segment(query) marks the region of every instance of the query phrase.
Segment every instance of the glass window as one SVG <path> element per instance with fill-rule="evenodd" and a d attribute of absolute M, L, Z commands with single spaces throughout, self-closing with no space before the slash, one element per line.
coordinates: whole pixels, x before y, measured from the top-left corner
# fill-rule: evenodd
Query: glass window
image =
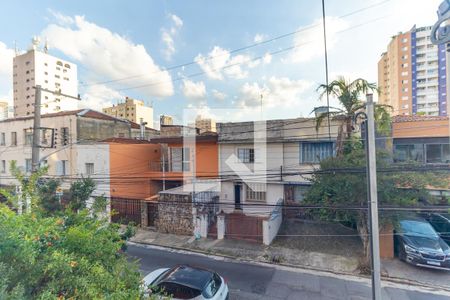
<path fill-rule="evenodd" d="M 426 146 L 426 151 L 427 163 L 450 163 L 450 145 L 448 144 L 429 144 L 427 145 Z"/>
<path fill-rule="evenodd" d="M 24 144 L 27 145 L 32 145 L 33 141 L 33 133 L 32 129 L 25 129 L 24 132 Z"/>
<path fill-rule="evenodd" d="M 158 291 L 159 289 L 162 293 L 170 296 L 177 299 L 192 299 L 199 296 L 201 293 L 201 291 L 180 284 L 169 282 L 163 282 L 158 285 Z"/>
<path fill-rule="evenodd" d="M 423 145 L 421 144 L 411 144 L 409 145 L 395 145 L 394 152 L 394 162 L 401 162 L 412 161 L 423 162 L 424 160 L 424 152 Z"/>
<path fill-rule="evenodd" d="M 190 171 L 190 149 L 188 148 L 182 148 L 183 150 L 182 154 L 183 164 L 182 169 L 183 167 L 183 171 Z"/>
<path fill-rule="evenodd" d="M 94 173 L 94 163 L 85 163 L 85 173 L 88 175 L 93 175 Z"/>
<path fill-rule="evenodd" d="M 305 142 L 301 144 L 301 163 L 318 163 L 322 160 L 329 157 L 333 156 L 334 152 L 333 147 L 333 142 Z"/>
<path fill-rule="evenodd" d="M 25 164 L 25 171 L 27 172 L 31 172 L 32 170 L 32 160 L 30 159 L 26 159 Z"/>
<path fill-rule="evenodd" d="M 246 184 L 246 200 L 249 201 L 266 201 L 266 188 L 265 184 L 259 183 L 253 183 L 249 184 Z"/>
<path fill-rule="evenodd" d="M 7 143 L 6 142 L 5 133 L 4 132 L 0 134 L 0 145 L 3 146 Z"/>
<path fill-rule="evenodd" d="M 17 133 L 15 132 L 11 132 L 11 146 L 17 146 Z"/>
<path fill-rule="evenodd" d="M 214 274 L 213 278 L 212 278 L 203 291 L 203 296 L 208 299 L 213 297 L 217 292 L 220 288 L 221 284 L 221 280 L 219 276 L 216 274 Z"/>
<path fill-rule="evenodd" d="M 241 162 L 246 163 L 254 163 L 255 159 L 254 150 L 253 148 L 238 148 L 238 158 Z"/>
<path fill-rule="evenodd" d="M 1 173 L 6 173 L 6 160 L 2 160 L 1 163 Z"/>

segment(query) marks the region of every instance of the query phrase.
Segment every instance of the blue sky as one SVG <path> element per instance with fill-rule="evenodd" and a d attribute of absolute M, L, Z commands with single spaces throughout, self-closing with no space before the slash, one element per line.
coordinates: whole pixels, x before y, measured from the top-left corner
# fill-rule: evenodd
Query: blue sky
<path fill-rule="evenodd" d="M 154 104 L 156 119 L 159 114 L 171 114 L 181 121 L 183 109 L 192 108 L 226 121 L 238 118 L 251 119 L 256 112 L 260 112 L 260 95 L 263 94 L 263 112 L 266 118 L 283 118 L 307 116 L 313 107 L 320 105 L 315 88 L 325 80 L 320 20 L 321 16 L 320 1 L 204 1 L 10 1 L 2 3 L 0 15 L 0 98 L 12 101 L 11 59 L 15 41 L 20 49 L 27 49 L 32 35 L 39 35 L 43 41 L 46 37 L 51 45 L 50 53 L 74 62 L 78 65 L 82 105 L 98 109 L 105 105 L 115 103 L 125 96 L 135 97 Z M 441 0 L 395 0 L 387 1 L 327 0 L 327 12 L 330 78 L 342 75 L 350 78 L 363 77 L 376 82 L 378 58 L 393 34 L 410 29 L 414 25 L 431 25 L 436 19 L 436 10 Z M 230 51 L 304 28 L 309 29 L 264 45 L 237 52 Z M 222 114 L 219 109 L 238 109 L 240 113 Z M 347 17 L 341 16 L 369 6 L 374 6 Z M 193 61 L 187 66 L 165 71 L 165 69 Z M 294 50 L 270 54 L 294 46 Z M 114 83 L 103 83 L 114 79 Z"/>

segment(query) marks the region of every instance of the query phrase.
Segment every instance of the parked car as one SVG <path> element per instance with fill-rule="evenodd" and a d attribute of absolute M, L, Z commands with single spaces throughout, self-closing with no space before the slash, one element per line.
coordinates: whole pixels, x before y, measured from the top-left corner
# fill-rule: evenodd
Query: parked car
<path fill-rule="evenodd" d="M 446 241 L 449 246 L 450 244 L 450 214 L 440 213 L 425 213 L 421 215 L 433 226 L 433 227 L 444 241 Z"/>
<path fill-rule="evenodd" d="M 144 277 L 144 285 L 150 289 L 146 290 L 150 293 L 161 293 L 159 294 L 170 296 L 171 299 L 194 299 L 199 300 L 203 299 L 214 300 L 228 300 L 229 296 L 229 292 L 227 284 L 223 277 L 214 272 L 204 269 L 185 265 L 181 265 L 170 269 L 168 268 L 163 268 L 155 270 Z"/>
<path fill-rule="evenodd" d="M 421 218 L 404 218 L 399 221 L 395 228 L 394 245 L 396 255 L 402 260 L 411 264 L 424 267 L 441 268 L 450 268 L 450 248 L 446 243 L 426 220 Z"/>

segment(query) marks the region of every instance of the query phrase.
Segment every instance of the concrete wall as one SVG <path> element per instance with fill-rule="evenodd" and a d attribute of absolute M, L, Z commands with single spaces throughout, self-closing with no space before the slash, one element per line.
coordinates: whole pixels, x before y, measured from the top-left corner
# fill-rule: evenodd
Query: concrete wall
<path fill-rule="evenodd" d="M 88 141 L 100 141 L 109 138 L 116 137 L 131 138 L 131 132 L 130 125 L 126 122 L 106 120 L 83 117 L 78 117 L 77 126 L 78 138 L 81 142 Z"/>
<path fill-rule="evenodd" d="M 270 245 L 277 235 L 282 223 L 282 215 L 281 211 L 273 217 L 263 221 L 263 243 L 266 245 Z"/>

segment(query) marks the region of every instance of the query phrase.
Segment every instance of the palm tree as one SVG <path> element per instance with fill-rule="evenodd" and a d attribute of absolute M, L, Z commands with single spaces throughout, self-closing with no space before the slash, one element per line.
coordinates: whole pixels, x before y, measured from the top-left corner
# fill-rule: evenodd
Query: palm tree
<path fill-rule="evenodd" d="M 336 149 L 337 155 L 342 155 L 344 151 L 343 143 L 351 139 L 353 130 L 353 121 L 357 113 L 365 109 L 365 102 L 361 99 L 369 92 L 378 92 L 379 91 L 375 83 L 370 83 L 366 80 L 359 78 L 353 81 L 348 81 L 343 77 L 339 77 L 327 85 L 322 83 L 317 89 L 320 93 L 320 98 L 327 94 L 337 98 L 342 108 L 331 107 L 325 112 L 319 114 L 316 118 L 316 130 L 320 127 L 324 119 L 333 118 L 342 120 L 338 133 Z M 375 104 L 375 118 L 377 122 L 377 131 L 384 133 L 389 132 L 390 128 L 390 115 L 387 109 L 391 106 Z"/>

